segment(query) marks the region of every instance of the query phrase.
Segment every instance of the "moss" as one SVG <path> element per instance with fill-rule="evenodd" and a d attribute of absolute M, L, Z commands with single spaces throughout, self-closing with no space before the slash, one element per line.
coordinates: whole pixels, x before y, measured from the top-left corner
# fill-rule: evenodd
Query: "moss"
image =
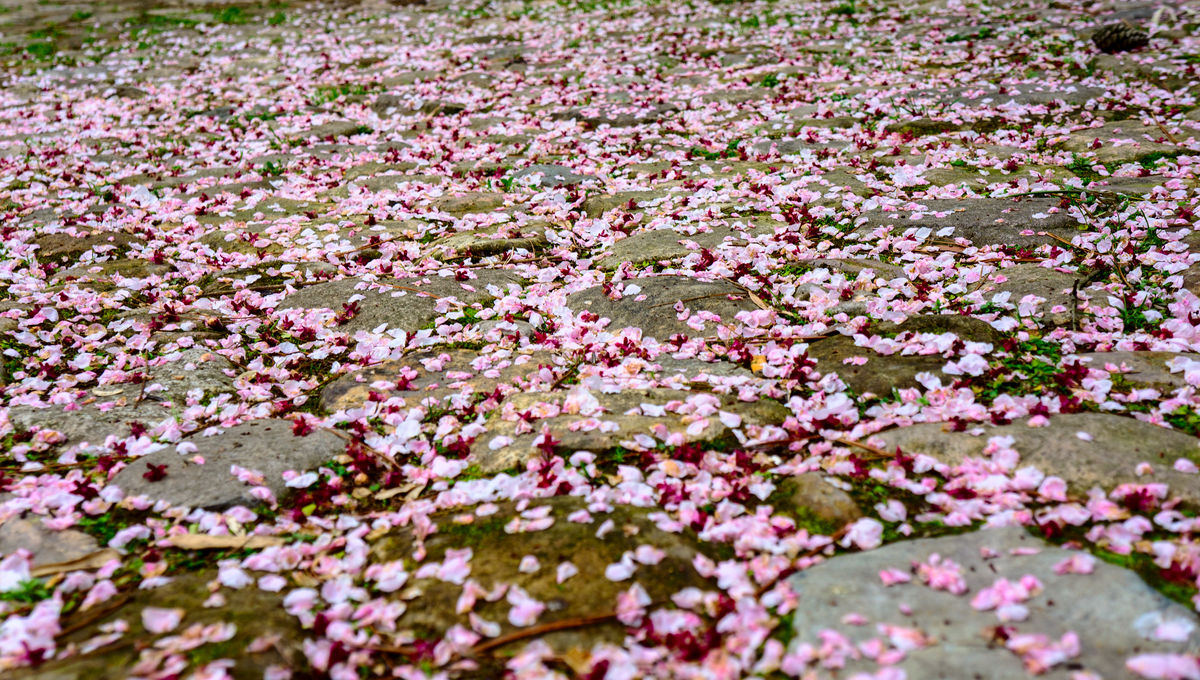
<path fill-rule="evenodd" d="M 36 579 L 29 579 L 21 582 L 15 589 L 0 593 L 0 601 L 23 604 L 32 604 L 48 598 L 53 593 L 43 581 Z"/>
<path fill-rule="evenodd" d="M 778 500 L 772 501 L 774 494 L 767 499 L 777 508 L 785 508 L 778 511 L 792 518 L 795 522 L 798 529 L 804 529 L 811 535 L 818 535 L 831 536 L 842 528 L 835 522 L 819 517 L 809 508 L 801 506 L 788 508 Z"/>
<path fill-rule="evenodd" d="M 1186 152 L 1153 152 L 1138 157 L 1136 160 L 1143 168 L 1150 170 L 1154 170 L 1159 163 L 1164 160 L 1170 160 L 1176 158 Z"/>
<path fill-rule="evenodd" d="M 106 545 L 121 530 L 140 522 L 142 518 L 140 514 L 119 508 L 115 508 L 99 516 L 85 516 L 78 519 L 75 526 L 80 530 L 95 538 L 102 545 Z"/>
<path fill-rule="evenodd" d="M 1189 607 L 1193 606 L 1192 599 L 1199 591 L 1193 582 L 1184 582 L 1164 577 L 1162 569 L 1155 565 L 1151 556 L 1141 553 L 1133 553 L 1124 555 L 1101 549 L 1096 549 L 1091 552 L 1097 557 L 1109 563 L 1137 573 L 1148 585 L 1168 598 Z"/>
<path fill-rule="evenodd" d="M 238 659 L 244 652 L 244 643 L 235 638 L 227 641 L 205 644 L 191 650 L 187 653 L 188 661 L 195 666 L 200 666 L 219 659 Z"/>
<path fill-rule="evenodd" d="M 495 515 L 467 524 L 456 523 L 448 520 L 439 522 L 437 535 L 464 545 L 478 545 L 483 539 L 503 533 L 507 518 Z"/>
<path fill-rule="evenodd" d="M 1078 527 L 1065 527 L 1049 536 L 1037 526 L 1031 526 L 1026 529 L 1033 536 L 1060 546 L 1070 544 L 1070 547 L 1086 550 L 1098 558 L 1108 563 L 1134 572 L 1149 586 L 1169 599 L 1189 607 L 1193 606 L 1193 599 L 1200 591 L 1196 586 L 1194 577 L 1182 578 L 1172 578 L 1173 574 L 1164 570 L 1154 563 L 1154 558 L 1144 553 L 1119 554 L 1096 546 L 1087 540 L 1082 529 Z M 1162 539 L 1170 540 L 1171 536 L 1151 534 L 1142 538 L 1147 541 Z"/>

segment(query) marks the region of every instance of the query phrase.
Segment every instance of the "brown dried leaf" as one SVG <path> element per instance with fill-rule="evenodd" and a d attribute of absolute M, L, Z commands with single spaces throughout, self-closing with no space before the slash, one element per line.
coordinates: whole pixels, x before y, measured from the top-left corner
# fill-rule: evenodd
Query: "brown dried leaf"
<path fill-rule="evenodd" d="M 182 534 L 172 536 L 167 539 L 170 544 L 177 548 L 188 550 L 223 549 L 255 549 L 281 545 L 285 542 L 283 538 L 275 536 L 214 536 L 202 534 Z"/>
<path fill-rule="evenodd" d="M 97 569 L 103 566 L 113 559 L 120 559 L 122 553 L 112 548 L 105 548 L 75 559 L 61 562 L 42 565 L 32 568 L 30 572 L 33 577 L 41 577 L 73 571 Z"/>

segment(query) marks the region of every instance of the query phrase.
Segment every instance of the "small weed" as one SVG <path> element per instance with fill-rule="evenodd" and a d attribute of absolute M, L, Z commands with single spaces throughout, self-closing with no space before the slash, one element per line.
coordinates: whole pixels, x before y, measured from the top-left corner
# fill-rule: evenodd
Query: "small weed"
<path fill-rule="evenodd" d="M 1154 170 L 1161 161 L 1173 159 L 1181 154 L 1178 152 L 1152 152 L 1138 158 L 1138 163 L 1144 168 L 1148 170 Z"/>
<path fill-rule="evenodd" d="M 1094 170 L 1092 161 L 1086 159 L 1075 155 L 1072 162 L 1065 167 L 1086 182 L 1094 181 L 1101 178 L 1101 175 Z"/>
<path fill-rule="evenodd" d="M 0 592 L 0 601 L 11 602 L 23 604 L 34 604 L 50 597 L 52 592 L 45 583 L 37 579 L 30 579 L 21 582 L 16 589 Z"/>
<path fill-rule="evenodd" d="M 240 7 L 227 7 L 214 15 L 214 20 L 219 23 L 230 24 L 245 24 L 249 19 L 244 9 Z"/>
<path fill-rule="evenodd" d="M 340 85 L 322 86 L 318 87 L 315 93 L 310 97 L 309 101 L 310 105 L 317 106 L 333 102 L 343 96 L 351 96 L 364 95 L 372 92 L 375 88 L 373 84 L 351 83 L 338 84 Z"/>
<path fill-rule="evenodd" d="M 285 22 L 287 18 L 284 12 L 280 11 L 271 16 L 267 21 L 268 25 L 275 26 L 281 25 Z"/>
<path fill-rule="evenodd" d="M 197 25 L 199 22 L 190 18 L 166 15 L 152 14 L 143 14 L 130 21 L 131 25 L 138 28 L 152 28 L 189 27 Z"/>
<path fill-rule="evenodd" d="M 830 12 L 831 15 L 849 17 L 854 15 L 857 11 L 856 4 L 852 1 L 850 2 L 844 2 L 834 7 Z"/>
<path fill-rule="evenodd" d="M 987 39 L 996 36 L 995 30 L 990 27 L 983 27 L 974 33 L 956 34 L 946 39 L 947 43 Z"/>
<path fill-rule="evenodd" d="M 56 46 L 51 42 L 36 42 L 28 44 L 25 48 L 25 51 L 36 58 L 41 59 L 48 59 L 53 57 L 57 51 Z"/>

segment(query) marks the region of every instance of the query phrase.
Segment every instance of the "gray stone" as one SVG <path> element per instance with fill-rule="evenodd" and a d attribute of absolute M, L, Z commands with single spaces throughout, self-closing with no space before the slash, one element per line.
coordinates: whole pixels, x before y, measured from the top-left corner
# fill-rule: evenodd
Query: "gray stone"
<path fill-rule="evenodd" d="M 503 583 L 517 586 L 547 607 L 537 619 L 538 625 L 612 613 L 619 594 L 638 582 L 653 601 L 663 601 L 687 587 L 710 591 L 715 584 L 700 576 L 693 564 L 697 556 L 712 552 L 689 530 L 674 532 L 661 530 L 653 518 L 653 510 L 617 505 L 610 508 L 590 507 L 580 498 L 560 497 L 532 500 L 523 514 L 537 513 L 548 506 L 552 524 L 544 530 L 509 532 L 505 526 L 522 519 L 511 503 L 502 503 L 494 514 L 477 516 L 469 511 L 433 515 L 437 529 L 421 541 L 427 553 L 423 565 L 443 561 L 448 550 L 469 548 L 472 552 L 470 579 L 487 591 Z M 417 579 L 401 594 L 412 598 L 398 624 L 400 630 L 439 635 L 455 624 L 469 626 L 467 615 L 454 613 L 463 587 L 434 578 Z M 620 643 L 627 632 L 623 626 L 608 624 L 563 630 L 540 637 L 554 649 L 561 652 L 573 648 L 590 651 L 599 642 Z M 370 562 L 411 561 L 416 542 L 411 529 L 399 529 L 373 543 Z M 643 544 L 662 551 L 662 560 L 652 565 L 634 563 L 637 567 L 630 579 L 613 582 L 604 575 L 608 566 L 626 559 Z M 501 624 L 501 636 L 522 629 L 508 622 L 509 604 L 503 600 L 488 603 L 481 596 L 473 609 L 478 616 Z M 574 565 L 579 572 L 559 584 L 556 568 L 566 561 Z M 537 559 L 539 568 L 531 573 L 519 570 L 522 559 L 528 555 Z M 587 509 L 591 518 L 584 522 L 568 520 L 569 515 Z M 597 529 L 611 520 L 612 529 L 597 536 Z M 522 641 L 500 648 L 505 651 L 520 649 Z"/>
<path fill-rule="evenodd" d="M 251 486 L 241 481 L 230 472 L 232 464 L 261 473 L 266 487 L 280 500 L 290 492 L 281 474 L 290 470 L 302 472 L 333 459 L 345 449 L 345 441 L 331 432 L 317 430 L 305 436 L 294 435 L 291 420 L 269 419 L 247 422 L 212 436 L 191 435 L 183 440 L 197 446 L 195 453 L 181 455 L 172 447 L 135 459 L 109 482 L 131 496 L 144 495 L 156 501 L 163 500 L 176 506 L 199 507 L 214 510 L 224 509 L 237 505 L 253 507 L 261 502 L 250 494 Z M 151 466 L 166 465 L 166 475 L 155 482 L 145 477 Z M 195 455 L 204 458 L 203 465 L 192 462 Z"/>
<path fill-rule="evenodd" d="M 74 560 L 94 552 L 99 546 L 94 538 L 80 531 L 71 529 L 58 531 L 47 528 L 38 518 L 24 519 L 14 517 L 0 524 L 0 556 L 11 554 L 19 549 L 25 549 L 32 553 L 31 563 L 36 566 Z"/>
<path fill-rule="evenodd" d="M 331 205 L 326 203 L 276 196 L 268 196 L 255 203 L 254 207 L 234 212 L 234 221 L 248 221 L 255 218 L 256 213 L 262 213 L 267 216 L 274 215 L 306 215 L 310 213 L 325 213 Z"/>
<path fill-rule="evenodd" d="M 855 280 L 865 271 L 870 271 L 873 275 L 873 281 L 889 281 L 896 278 L 904 278 L 905 274 L 902 267 L 877 260 L 849 258 L 829 259 L 822 258 L 810 260 L 799 260 L 786 263 L 786 269 L 776 270 L 775 275 L 780 277 L 795 276 L 822 269 L 842 274 L 847 280 Z M 794 295 L 799 299 L 807 299 L 808 295 L 802 290 L 798 290 Z M 808 284 L 812 286 L 817 284 Z"/>
<path fill-rule="evenodd" d="M 350 182 L 363 178 L 385 175 L 389 173 L 404 173 L 419 167 L 415 164 L 405 162 L 397 163 L 372 161 L 348 167 L 343 176 L 343 180 Z"/>
<path fill-rule="evenodd" d="M 577 120 L 587 128 L 599 128 L 606 127 L 617 128 L 630 127 L 654 123 L 670 117 L 680 109 L 674 103 L 650 106 L 638 106 L 634 105 L 606 107 L 597 114 L 592 106 L 585 109 L 573 108 L 552 116 L 560 120 Z"/>
<path fill-rule="evenodd" d="M 130 369 L 131 373 L 146 376 L 143 381 L 101 385 L 90 388 L 70 412 L 54 406 L 45 408 L 18 406 L 10 409 L 9 416 L 14 425 L 23 430 L 35 429 L 56 431 L 63 437 L 60 445 L 70 447 L 85 444 L 95 446 L 102 444 L 107 436 L 115 435 L 121 438 L 129 436 L 132 422 L 152 427 L 167 419 L 173 419 L 179 408 L 190 403 L 189 393 L 194 390 L 201 403 L 215 394 L 233 391 L 233 365 L 222 357 L 202 347 L 195 347 L 156 359 L 157 365 Z"/>
<path fill-rule="evenodd" d="M 734 324 L 738 312 L 758 309 L 744 289 L 725 281 L 704 282 L 682 276 L 662 276 L 625 281 L 625 287 L 635 284 L 640 287 L 640 292 L 614 299 L 606 295 L 602 287 L 590 288 L 568 296 L 566 305 L 577 314 L 589 311 L 611 320 L 607 330 L 615 332 L 627 327 L 641 328 L 645 335 L 665 341 L 675 334 L 697 337 L 715 334 L 717 326 L 713 321 L 705 322 L 702 330 L 695 329 L 679 319 L 674 305 L 681 304 L 693 314 L 699 311 L 707 311 L 719 315 L 721 324 Z"/>
<path fill-rule="evenodd" d="M 528 185 L 538 188 L 550 188 L 562 186 L 573 186 L 582 184 L 586 182 L 598 182 L 597 178 L 590 175 L 580 174 L 567 167 L 559 165 L 536 164 L 521 169 L 511 175 L 512 180 L 519 185 Z"/>
<path fill-rule="evenodd" d="M 991 301 L 996 294 L 1009 293 L 1008 303 L 1018 307 L 1021 299 L 1030 294 L 1046 300 L 1038 305 L 1037 315 L 1043 325 L 1054 327 L 1071 323 L 1076 305 L 1083 303 L 1075 300 L 1074 286 L 1076 282 L 1082 283 L 1085 277 L 1042 267 L 1036 264 L 1019 264 L 1012 267 L 995 271 L 972 290 L 982 292 L 985 303 Z"/>
<path fill-rule="evenodd" d="M 89 391 L 98 402 L 115 402 L 119 404 L 132 404 L 137 401 L 170 403 L 175 406 L 184 406 L 188 401 L 188 393 L 197 390 L 202 397 L 233 391 L 235 368 L 226 358 L 204 347 L 194 347 L 156 360 L 165 362 L 135 371 L 143 374 L 147 378 L 141 383 L 126 383 L 98 386 Z"/>
<path fill-rule="evenodd" d="M 870 395 L 881 398 L 890 398 L 895 390 L 920 387 L 915 376 L 928 372 L 942 377 L 943 383 L 947 382 L 947 376 L 941 372 L 948 360 L 939 354 L 929 355 L 880 355 L 869 349 L 857 346 L 853 338 L 845 335 L 838 335 L 833 337 L 813 342 L 808 348 L 808 357 L 816 361 L 816 370 L 823 374 L 836 373 L 849 390 L 862 397 Z M 864 357 L 868 360 L 861 365 L 845 364 L 845 360 L 852 357 Z"/>
<path fill-rule="evenodd" d="M 610 394 L 577 387 L 552 393 L 536 392 L 519 392 L 509 395 L 501 405 L 498 413 L 488 421 L 488 431 L 476 439 L 472 447 L 473 457 L 486 474 L 520 466 L 541 454 L 535 443 L 546 428 L 558 443 L 557 449 L 567 454 L 580 450 L 602 453 L 618 447 L 637 448 L 632 436 L 661 430 L 683 434 L 685 441 L 728 444 L 733 442 L 732 428 L 722 423 L 716 414 L 707 417 L 707 423 L 700 431 L 686 432 L 697 417 L 668 411 L 661 415 L 650 415 L 644 406 L 661 407 L 673 402 L 682 402 L 703 393 L 663 388 L 626 389 Z M 740 417 L 740 427 L 780 424 L 790 412 L 780 403 L 766 399 L 745 403 L 730 395 L 716 395 L 720 403 L 719 408 Z M 578 390 L 582 390 L 598 401 L 597 411 L 574 410 L 571 404 L 581 398 Z M 579 428 L 578 424 L 590 419 L 612 422 L 617 426 L 614 431 Z M 538 418 L 537 413 L 543 413 L 543 404 L 555 404 L 554 415 Z M 533 414 L 535 419 L 527 423 L 523 413 Z"/>
<path fill-rule="evenodd" d="M 339 272 L 337 266 L 322 262 L 288 262 L 275 260 L 248 267 L 216 271 L 201 278 L 195 283 L 201 290 L 201 296 L 207 297 L 231 295 L 240 290 L 247 289 L 266 294 L 282 291 L 288 286 L 300 287 L 332 278 Z M 257 277 L 252 281 L 248 281 L 252 277 Z"/>
<path fill-rule="evenodd" d="M 342 137 L 348 137 L 371 131 L 361 123 L 346 120 L 330 122 L 312 127 L 293 136 L 291 141 L 296 142 L 312 139 L 323 140 Z"/>
<path fill-rule="evenodd" d="M 14 426 L 22 430 L 36 429 L 42 431 L 52 430 L 61 436 L 60 446 L 71 448 L 77 447 L 84 448 L 96 447 L 103 444 L 107 436 L 112 435 L 122 438 L 129 436 L 131 431 L 130 422 L 152 427 L 167 419 L 174 419 L 173 406 L 163 402 L 138 401 L 118 398 L 117 407 L 100 410 L 95 404 L 112 401 L 112 398 L 91 396 L 84 407 L 71 411 L 65 411 L 57 406 L 44 407 L 18 406 L 10 408 L 8 415 Z M 113 386 L 109 389 L 120 389 L 123 395 L 125 388 Z"/>
<path fill-rule="evenodd" d="M 1163 619 L 1196 623 L 1195 613 L 1155 592 L 1133 572 L 1096 560 L 1092 574 L 1056 573 L 1055 565 L 1081 553 L 1054 547 L 1017 527 L 940 538 L 901 542 L 872 551 L 836 557 L 790 577 L 800 601 L 791 622 L 796 636 L 791 644 L 821 646 L 820 631 L 833 629 L 857 644 L 880 637 L 887 647 L 887 636 L 876 626 L 889 625 L 918 630 L 931 644 L 908 650 L 898 665 L 911 678 L 952 679 L 1029 677 L 1020 655 L 1005 648 L 1005 640 L 997 635 L 998 626 L 1011 626 L 1010 636 L 1040 634 L 1057 643 L 1068 631 L 1078 635 L 1080 652 L 1038 677 L 1066 680 L 1083 669 L 1105 678 L 1133 677 L 1125 667 L 1127 658 L 1144 653 L 1196 653 L 1200 646 L 1194 633 L 1183 643 L 1154 641 L 1143 634 L 1148 622 Z M 1029 614 L 1024 621 L 1001 622 L 994 610 L 979 611 L 971 606 L 971 599 L 1003 578 L 1014 585 L 1029 574 L 1044 586 L 1023 603 Z M 967 589 L 961 596 L 925 585 L 915 574 L 911 582 L 885 587 L 880 578 L 881 569 L 894 569 L 909 574 L 916 564 L 932 562 L 934 555 L 957 564 Z M 875 663 L 858 658 L 850 660 L 835 676 L 824 670 L 814 677 L 845 677 L 875 668 Z M 842 618 L 854 613 L 866 619 L 864 625 L 855 625 Z"/>
<path fill-rule="evenodd" d="M 863 512 L 850 494 L 832 484 L 820 473 L 810 472 L 782 480 L 767 501 L 774 505 L 775 510 L 791 516 L 796 520 L 799 527 L 825 535 L 831 535 L 846 525 L 862 517 Z"/>
<path fill-rule="evenodd" d="M 342 376 L 328 385 L 321 393 L 320 402 L 322 409 L 333 411 L 363 407 L 372 391 L 386 398 L 402 397 L 412 405 L 430 398 L 440 401 L 452 395 L 490 393 L 501 386 L 520 383 L 542 366 L 556 366 L 548 352 L 491 359 L 473 350 L 459 349 L 443 350 L 435 348 L 414 353 L 401 359 L 388 361 Z M 426 365 L 440 364 L 441 370 L 428 370 Z M 406 368 L 417 374 L 407 379 L 401 376 L 408 374 Z M 372 387 L 373 383 L 383 381 L 387 386 Z"/>
<path fill-rule="evenodd" d="M 669 199 L 670 193 L 665 190 L 649 190 L 647 191 L 628 191 L 602 195 L 589 196 L 583 203 L 584 212 L 590 217 L 599 217 L 611 210 L 619 209 L 633 211 L 644 210 L 650 202 L 665 198 Z"/>
<path fill-rule="evenodd" d="M 976 246 L 991 245 L 1023 248 L 1058 242 L 1047 236 L 1039 236 L 1036 232 L 1047 232 L 1069 240 L 1081 225 L 1064 210 L 1058 208 L 1059 201 L 1055 199 L 1033 198 L 1012 199 L 1004 198 L 984 198 L 980 199 L 940 199 L 917 202 L 925 208 L 917 219 L 912 219 L 913 212 L 901 211 L 893 212 L 871 211 L 864 213 L 868 221 L 856 230 L 861 235 L 881 226 L 889 226 L 894 230 L 902 231 L 912 228 L 929 227 L 936 233 L 946 227 L 953 227 L 951 238 L 963 238 Z M 1033 231 L 1033 235 L 1021 235 L 1024 230 Z M 1046 214 L 1045 218 L 1034 218 L 1035 214 Z M 947 213 L 937 218 L 933 213 Z"/>
<path fill-rule="evenodd" d="M 1106 364 L 1113 364 L 1118 370 L 1109 372 L 1113 383 L 1130 385 L 1143 388 L 1153 388 L 1167 393 L 1187 385 L 1184 372 L 1171 373 L 1167 364 L 1174 359 L 1185 359 L 1200 362 L 1200 354 L 1146 351 L 1117 351 L 1080 354 L 1079 358 L 1087 363 L 1090 368 L 1105 370 Z M 1129 372 L 1119 372 L 1122 367 L 1128 368 Z"/>
<path fill-rule="evenodd" d="M 103 248 L 111 246 L 111 250 L 104 252 L 108 255 L 125 252 L 131 246 L 145 244 L 144 238 L 122 232 L 94 232 L 81 234 L 59 233 L 45 234 L 34 239 L 32 243 L 38 247 L 37 254 L 38 259 L 43 262 L 57 262 L 62 263 L 76 260 L 85 253 L 95 248 Z"/>
<path fill-rule="evenodd" d="M 1021 456 L 1020 466 L 1034 466 L 1046 474 L 1062 477 L 1075 494 L 1081 494 L 1093 487 L 1109 489 L 1121 484 L 1167 483 L 1172 494 L 1192 503 L 1200 502 L 1200 476 L 1175 471 L 1172 466 L 1180 457 L 1200 464 L 1200 440 L 1188 434 L 1143 422 L 1127 416 L 1095 413 L 1053 415 L 1047 427 L 1030 427 L 1022 422 L 1001 426 L 983 426 L 979 436 L 964 432 L 945 432 L 942 424 L 918 424 L 878 434 L 887 451 L 899 447 L 908 454 L 923 453 L 955 466 L 968 457 L 979 457 L 990 437 L 1013 436 L 1015 448 Z M 1150 462 L 1154 473 L 1138 476 L 1134 470 L 1140 462 Z M 1080 432 L 1091 436 L 1091 441 L 1080 438 Z"/>
<path fill-rule="evenodd" d="M 176 637 L 195 626 L 190 634 L 197 637 L 203 627 L 233 624 L 236 633 L 229 641 L 204 643 L 185 655 L 176 656 L 183 664 L 180 668 L 181 676 L 193 676 L 202 662 L 225 657 L 235 663 L 228 671 L 234 680 L 259 680 L 271 666 L 301 670 L 309 667 L 303 645 L 306 635 L 297 618 L 286 612 L 280 594 L 271 593 L 252 586 L 240 589 L 218 588 L 226 603 L 216 607 L 204 605 L 210 594 L 210 584 L 217 584 L 216 570 L 180 571 L 165 586 L 145 590 L 131 589 L 128 601 L 110 601 L 120 606 L 110 610 L 105 603 L 73 617 L 81 626 L 64 619 L 64 633 L 55 640 L 59 654 L 32 668 L 7 670 L 5 676 L 17 680 L 114 680 L 129 677 L 132 668 L 141 661 L 157 665 L 166 663 L 169 651 L 154 646 L 154 642 L 170 637 Z M 162 634 L 151 633 L 144 628 L 142 613 L 148 607 L 183 610 L 184 615 L 178 629 Z M 81 653 L 80 648 L 106 631 L 113 629 L 119 620 L 129 628 L 124 636 L 89 653 Z M 249 644 L 260 638 L 273 642 L 250 651 Z"/>
<path fill-rule="evenodd" d="M 701 100 L 706 103 L 724 103 L 735 104 L 754 101 L 759 101 L 768 99 L 774 94 L 772 90 L 768 88 L 758 87 L 726 90 L 710 93 L 702 96 Z"/>
<path fill-rule="evenodd" d="M 436 240 L 430 245 L 434 257 L 444 260 L 461 257 L 485 257 L 497 255 L 512 251 L 522 251 L 533 252 L 549 247 L 550 243 L 546 234 L 546 223 L 539 222 L 522 225 L 504 223 L 496 226 L 454 233 Z"/>
<path fill-rule="evenodd" d="M 1037 89 L 1041 83 L 1032 82 L 1023 84 L 1018 87 L 1007 86 L 1005 95 L 995 90 L 984 94 L 963 98 L 961 94 L 967 92 L 977 92 L 980 88 L 975 84 L 955 89 L 944 95 L 944 100 L 950 102 L 959 102 L 972 105 L 989 103 L 995 105 L 1003 105 L 1009 102 L 1021 105 L 1046 105 L 1059 102 L 1075 107 L 1082 106 L 1092 100 L 1105 97 L 1109 92 L 1105 88 L 1072 86 L 1066 87 L 1049 87 L 1045 89 Z"/>
<path fill-rule="evenodd" d="M 345 279 L 309 286 L 288 296 L 277 309 L 282 310 L 298 308 L 327 308 L 341 314 L 352 296 L 360 295 L 364 298 L 356 302 L 360 311 L 338 328 L 352 334 L 360 330 L 370 331 L 382 325 L 412 333 L 435 321 L 442 314 L 437 311 L 438 298 L 453 298 L 464 304 L 481 302 L 493 297 L 488 291 L 488 286 L 498 286 L 502 289 L 521 280 L 506 270 L 476 270 L 467 270 L 473 278 L 462 281 L 451 278 L 386 279 L 379 282 L 380 286 L 365 290 L 355 290 L 361 281 L 357 279 Z"/>
<path fill-rule="evenodd" d="M 725 361 L 717 361 L 709 362 L 698 359 L 677 359 L 667 355 L 662 355 L 649 362 L 645 372 L 655 373 L 662 377 L 667 378 L 675 376 L 681 376 L 694 381 L 700 377 L 719 378 L 743 378 L 751 380 L 762 381 L 761 377 L 756 375 L 751 371 L 736 364 Z"/>
<path fill-rule="evenodd" d="M 679 259 L 702 249 L 714 250 L 727 241 L 737 245 L 744 245 L 745 241 L 741 233 L 727 227 L 717 226 L 710 231 L 693 234 L 686 234 L 667 228 L 638 232 L 616 242 L 599 260 L 597 264 L 602 269 L 612 270 L 627 262 L 638 264 L 647 263 L 656 263 Z"/>
<path fill-rule="evenodd" d="M 147 260 L 133 259 L 120 259 L 106 262 L 82 264 L 57 273 L 49 280 L 51 285 L 71 284 L 101 291 L 113 290 L 118 287 L 121 279 L 143 279 L 155 276 L 162 276 L 171 272 L 172 268 L 166 265 L 157 265 Z"/>
<path fill-rule="evenodd" d="M 918 137 L 941 134 L 959 129 L 959 125 L 948 121 L 926 117 L 901 120 L 887 126 L 886 131 L 894 133 L 910 133 Z"/>
<path fill-rule="evenodd" d="M 1126 120 L 1106 123 L 1102 126 L 1080 130 L 1071 133 L 1064 147 L 1067 151 L 1092 156 L 1100 163 L 1125 162 L 1133 162 L 1152 153 L 1169 153 L 1186 151 L 1186 147 L 1180 147 L 1165 141 L 1165 135 L 1159 127 L 1142 124 L 1135 120 Z"/>
<path fill-rule="evenodd" d="M 853 337 L 843 334 L 810 343 L 807 355 L 816 361 L 816 370 L 824 374 L 836 373 L 849 389 L 861 396 L 871 394 L 883 398 L 889 398 L 895 390 L 919 387 L 916 376 L 926 371 L 942 378 L 943 385 L 956 379 L 942 372 L 949 359 L 939 354 L 923 355 L 881 355 L 867 348 L 858 346 Z M 953 333 L 962 341 L 997 343 L 1001 335 L 985 322 L 971 317 L 955 315 L 923 315 L 910 318 L 899 324 L 889 322 L 874 324 L 868 329 L 869 334 L 896 337 L 904 333 L 935 334 Z M 856 365 L 843 363 L 849 357 L 866 357 L 866 364 Z"/>
<path fill-rule="evenodd" d="M 487 213 L 503 206 L 505 202 L 505 195 L 501 193 L 485 192 L 468 192 L 442 196 L 434 201 L 434 207 L 445 212 L 457 214 L 468 213 Z"/>

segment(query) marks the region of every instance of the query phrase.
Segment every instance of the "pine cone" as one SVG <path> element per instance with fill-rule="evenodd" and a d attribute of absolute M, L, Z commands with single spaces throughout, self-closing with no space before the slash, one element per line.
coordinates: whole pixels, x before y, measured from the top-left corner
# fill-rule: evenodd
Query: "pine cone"
<path fill-rule="evenodd" d="M 1093 36 L 1093 40 L 1096 46 L 1102 51 L 1109 54 L 1137 49 L 1148 45 L 1149 37 L 1147 33 L 1125 22 L 1120 22 L 1107 25 L 1098 30 Z"/>

